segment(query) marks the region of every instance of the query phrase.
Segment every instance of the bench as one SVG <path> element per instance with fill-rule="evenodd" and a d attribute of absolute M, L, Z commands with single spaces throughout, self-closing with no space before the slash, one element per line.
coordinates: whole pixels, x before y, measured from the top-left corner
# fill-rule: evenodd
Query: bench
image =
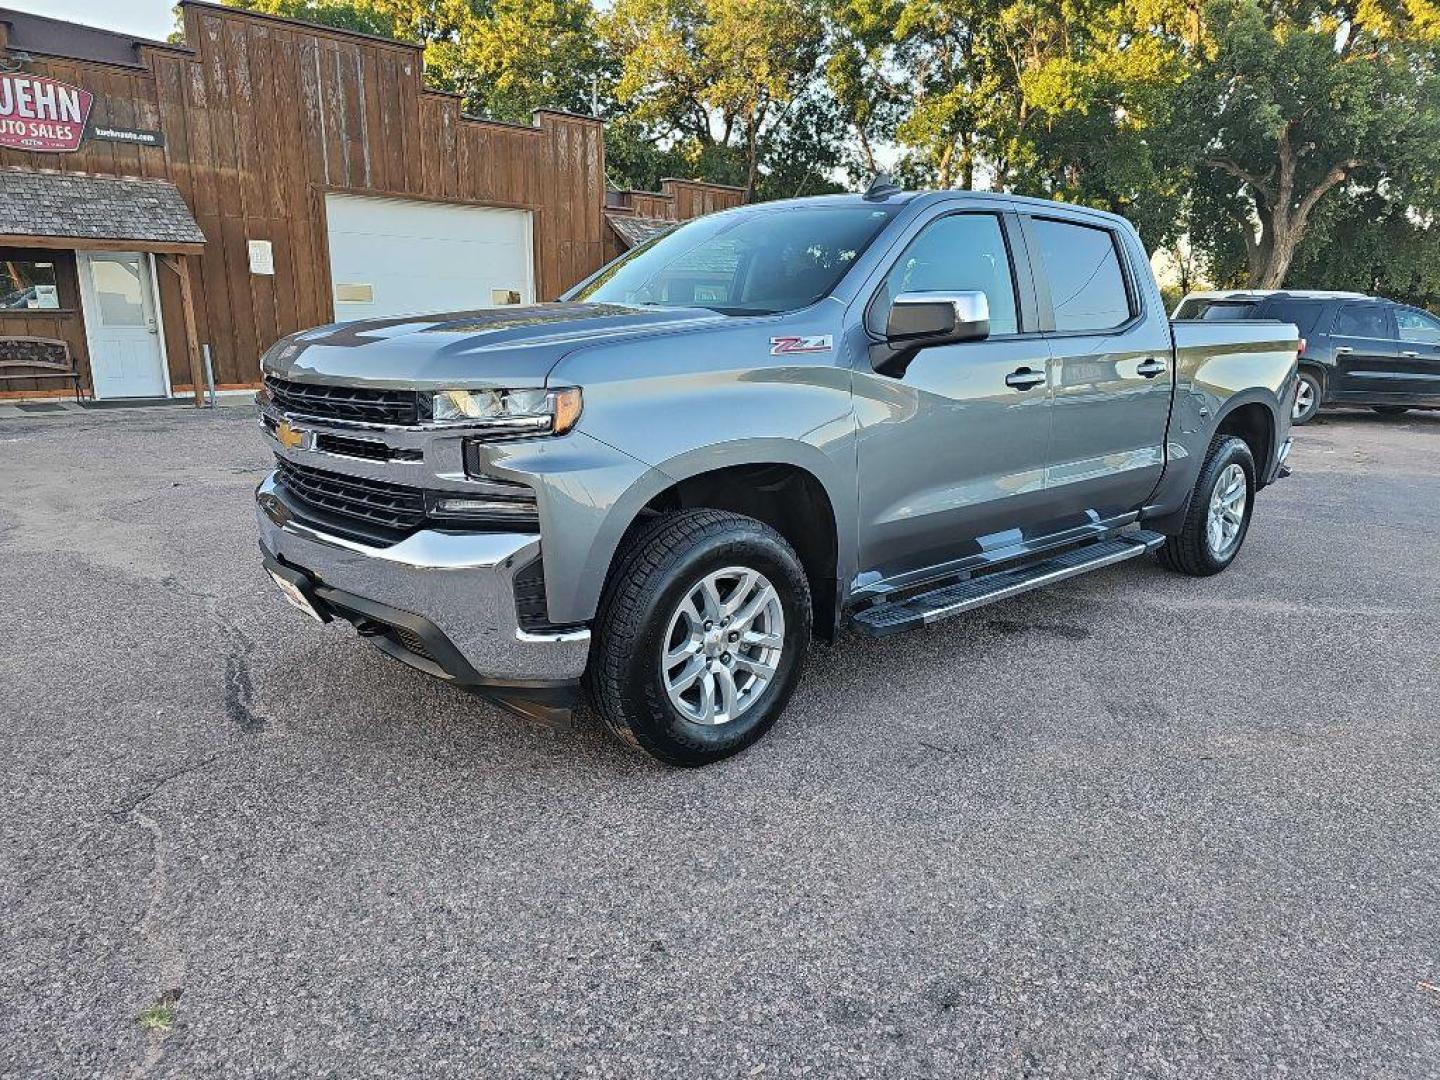
<path fill-rule="evenodd" d="M 0 381 L 27 379 L 62 379 L 72 383 L 76 401 L 81 399 L 81 373 L 67 343 L 63 340 L 21 336 L 0 336 Z"/>

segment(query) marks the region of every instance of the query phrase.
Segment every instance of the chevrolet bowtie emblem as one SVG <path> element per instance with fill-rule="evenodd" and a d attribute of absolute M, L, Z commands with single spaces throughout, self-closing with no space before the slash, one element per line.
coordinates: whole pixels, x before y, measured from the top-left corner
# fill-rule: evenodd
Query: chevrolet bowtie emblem
<path fill-rule="evenodd" d="M 276 438 L 282 446 L 288 449 L 308 448 L 309 433 L 301 429 L 295 428 L 287 421 L 280 421 L 276 427 L 275 432 Z"/>

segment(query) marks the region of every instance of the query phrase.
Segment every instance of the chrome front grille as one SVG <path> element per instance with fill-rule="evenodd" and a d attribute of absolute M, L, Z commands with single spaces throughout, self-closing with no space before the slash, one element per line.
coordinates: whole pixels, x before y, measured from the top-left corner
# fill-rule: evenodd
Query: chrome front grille
<path fill-rule="evenodd" d="M 422 489 L 322 470 L 298 464 L 276 456 L 277 479 L 296 500 L 324 512 L 388 529 L 407 531 L 417 528 L 425 521 L 425 498 Z"/>
<path fill-rule="evenodd" d="M 326 420 L 402 426 L 413 426 L 419 421 L 419 394 L 412 390 L 396 390 L 295 382 L 267 375 L 263 381 L 275 407 L 283 413 Z"/>

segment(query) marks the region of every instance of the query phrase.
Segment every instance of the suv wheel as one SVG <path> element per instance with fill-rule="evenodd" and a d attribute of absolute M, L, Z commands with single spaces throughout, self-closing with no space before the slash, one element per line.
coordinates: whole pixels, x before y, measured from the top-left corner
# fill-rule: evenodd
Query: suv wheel
<path fill-rule="evenodd" d="M 1168 538 L 1159 553 L 1160 562 L 1170 568 L 1193 576 L 1209 576 L 1224 570 L 1236 557 L 1248 532 L 1254 497 L 1256 472 L 1252 455 L 1246 443 L 1237 437 L 1219 436 L 1212 444 L 1197 482 L 1183 529 L 1179 535 Z"/>
<path fill-rule="evenodd" d="M 672 765 L 697 766 L 732 755 L 759 739 L 773 724 L 794 690 L 811 635 L 811 600 L 805 572 L 791 546 L 774 530 L 757 520 L 729 512 L 697 509 L 664 514 L 638 531 L 613 571 L 597 616 L 586 680 L 591 700 L 608 727 L 626 743 Z"/>
<path fill-rule="evenodd" d="M 1310 370 L 1302 369 L 1298 372 L 1298 383 L 1294 405 L 1292 411 L 1292 423 L 1297 426 L 1310 422 L 1319 411 L 1323 390 L 1319 376 Z"/>

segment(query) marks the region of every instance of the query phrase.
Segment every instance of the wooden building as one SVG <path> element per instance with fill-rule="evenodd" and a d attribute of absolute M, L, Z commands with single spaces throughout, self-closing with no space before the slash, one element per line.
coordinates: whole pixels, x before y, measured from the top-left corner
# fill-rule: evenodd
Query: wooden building
<path fill-rule="evenodd" d="M 458 97 L 424 89 L 422 53 L 416 46 L 187 0 L 181 4 L 185 45 L 158 43 L 0 8 L 0 397 L 56 395 L 59 357 L 72 357 L 85 392 L 103 398 L 200 394 L 209 364 L 220 390 L 256 386 L 259 355 L 284 333 L 339 319 L 427 310 L 451 310 L 551 299 L 627 247 L 671 223 L 741 202 L 740 189 L 683 180 L 664 181 L 661 192 L 607 192 L 601 121 L 542 109 L 527 126 L 466 117 Z"/>

